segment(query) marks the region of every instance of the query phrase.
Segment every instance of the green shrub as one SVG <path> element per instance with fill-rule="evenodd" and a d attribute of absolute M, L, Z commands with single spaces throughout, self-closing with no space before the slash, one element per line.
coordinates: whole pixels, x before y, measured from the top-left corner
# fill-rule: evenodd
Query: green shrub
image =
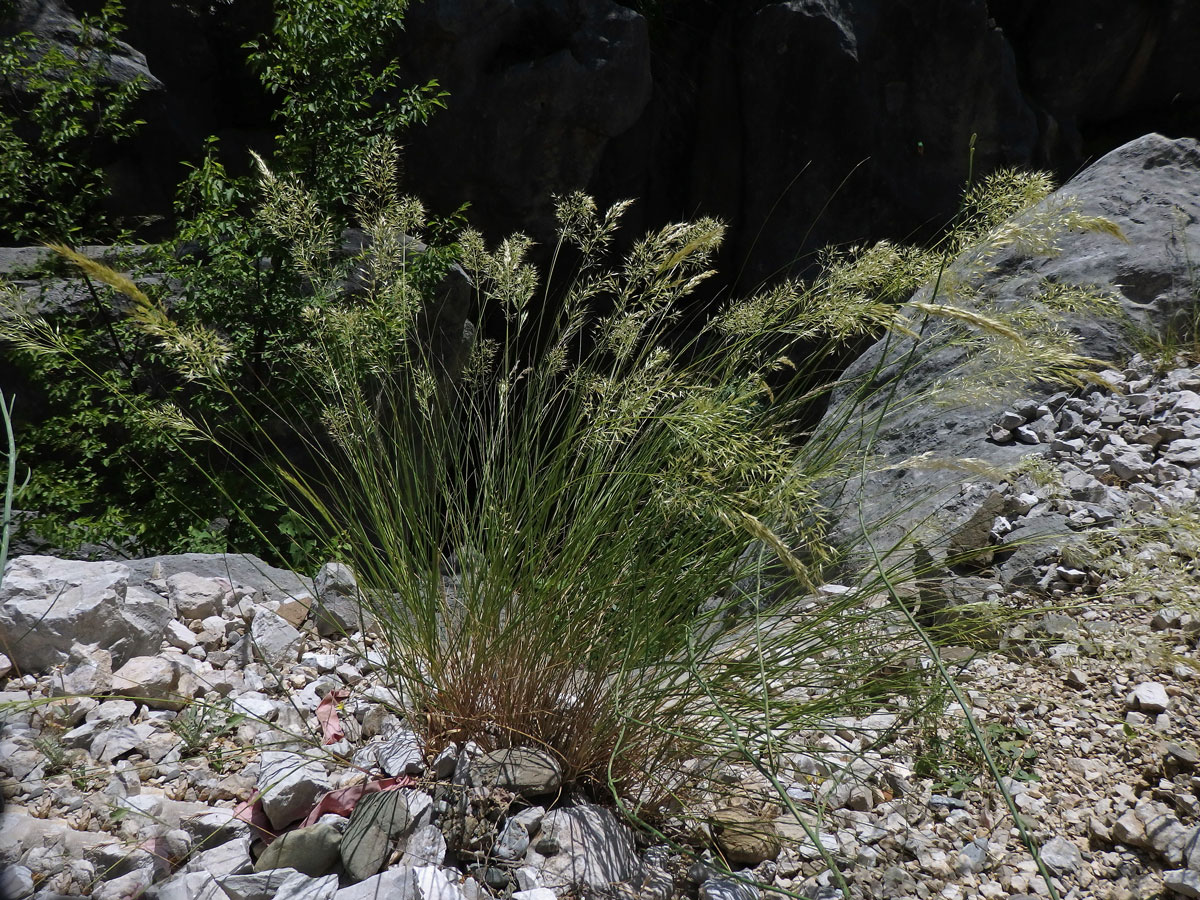
<path fill-rule="evenodd" d="M 396 138 L 412 124 L 425 123 L 435 110 L 444 107 L 445 94 L 434 79 L 421 86 L 405 86 L 394 49 L 403 25 L 404 0 L 278 0 L 273 32 L 248 45 L 253 51 L 249 59 L 267 91 L 280 100 L 275 119 L 280 125 L 276 157 L 280 169 L 301 175 L 326 207 L 346 212 L 355 193 L 366 138 Z"/>
<path fill-rule="evenodd" d="M 142 84 L 138 79 L 116 84 L 107 76 L 107 67 L 117 48 L 123 4 L 118 0 L 107 0 L 97 15 L 82 17 L 74 45 L 68 50 L 56 44 L 41 44 L 28 32 L 0 40 L 0 210 L 0 243 L 59 240 L 75 243 L 111 236 L 112 228 L 101 208 L 108 191 L 99 162 L 109 148 L 132 137 L 143 123 L 131 117 Z"/>
<path fill-rule="evenodd" d="M 173 446 L 156 422 L 115 398 L 138 395 L 153 403 L 172 402 L 220 432 L 225 449 L 242 448 L 259 424 L 270 423 L 272 440 L 283 442 L 321 414 L 293 367 L 307 327 L 300 314 L 312 289 L 288 263 L 283 245 L 255 217 L 258 192 L 252 179 L 230 175 L 220 160 L 215 137 L 178 191 L 176 237 L 166 245 L 138 249 L 122 268 L 154 277 L 148 291 L 186 325 L 218 328 L 230 347 L 227 371 L 240 403 L 172 370 L 149 338 L 127 323 L 118 307 L 87 283 L 91 301 L 82 312 L 57 316 L 56 323 L 73 354 L 56 358 L 15 350 L 12 355 L 24 379 L 40 388 L 50 415 L 25 429 L 26 447 L 41 461 L 24 501 L 40 515 L 27 523 L 54 546 L 69 548 L 121 540 L 120 550 L 136 553 L 212 551 L 234 546 L 303 568 L 329 550 L 258 486 L 266 471 L 251 477 L 198 447 L 207 476 Z M 281 167 L 304 175 L 337 212 L 334 234 L 348 222 L 346 174 L 360 168 L 361 150 L 373 135 L 391 135 L 426 119 L 442 102 L 435 83 L 404 91 L 387 50 L 401 24 L 402 4 L 373 2 L 292 2 L 279 4 L 273 33 L 256 43 L 251 57 L 267 89 L 280 96 L 278 151 Z M 50 224 L 40 235 L 69 242 L 85 233 Z M 112 4 L 88 28 L 115 28 L 119 6 Z M 82 162 L 73 144 L 61 147 L 64 172 Z M 89 104 L 91 98 L 59 92 L 55 102 Z M 266 541 L 246 526 L 250 517 L 270 536 Z M 432 255 L 426 267 L 429 282 L 437 279 L 437 265 Z M 107 116 L 116 123 L 125 108 L 114 103 Z M 112 41 L 91 30 L 84 30 L 90 41 Z M 266 408 L 258 398 L 272 397 L 276 407 Z M 83 216 L 68 204 L 63 216 Z M 286 421 L 276 414 L 281 406 L 290 411 Z M 79 65 L 100 65 L 89 55 Z"/>

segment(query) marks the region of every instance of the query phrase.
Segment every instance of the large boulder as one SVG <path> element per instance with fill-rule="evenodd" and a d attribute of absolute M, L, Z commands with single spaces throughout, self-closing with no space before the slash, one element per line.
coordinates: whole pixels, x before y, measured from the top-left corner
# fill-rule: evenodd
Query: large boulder
<path fill-rule="evenodd" d="M 38 556 L 21 556 L 8 563 L 0 589 L 0 645 L 13 664 L 25 672 L 39 672 L 69 660 L 72 656 L 86 656 L 92 650 L 110 651 L 113 666 L 120 667 L 132 658 L 158 653 L 170 612 L 165 603 L 149 592 L 129 588 L 130 568 L 113 562 L 78 562 Z"/>
<path fill-rule="evenodd" d="M 1179 325 L 1195 306 L 1195 274 L 1189 270 L 1187 247 L 1200 247 L 1200 144 L 1191 139 L 1171 140 L 1153 133 L 1126 144 L 1104 157 L 1026 215 L 1036 216 L 1068 195 L 1076 198 L 1083 213 L 1106 217 L 1122 229 L 1126 242 L 1095 232 L 1072 232 L 1060 237 L 1058 255 L 1030 257 L 1014 246 L 992 252 L 980 286 L 985 297 L 1002 304 L 1022 302 L 1047 284 L 1083 285 L 1117 297 L 1128 319 L 1081 316 L 1067 323 L 1080 338 L 1079 353 L 1102 360 L 1116 360 L 1132 351 L 1130 325 L 1153 334 Z M 993 495 L 989 487 L 971 483 L 958 461 L 973 458 L 972 467 L 1002 472 L 1045 447 L 987 442 L 988 431 L 1007 407 L 1003 399 L 942 409 L 929 404 L 894 405 L 882 419 L 873 448 L 884 465 L 862 478 L 848 481 L 828 496 L 833 534 L 847 548 L 863 550 L 863 522 L 877 548 L 884 552 L 911 539 L 944 539 L 957 528 L 974 529 L 977 510 Z M 901 372 L 894 397 L 918 397 L 963 364 L 963 351 L 936 337 L 922 344 L 914 358 L 910 341 L 877 342 L 847 369 L 848 379 L 868 376 L 880 366 L 877 382 Z M 881 391 L 847 423 L 845 409 L 836 403 L 824 420 L 824 428 L 839 430 L 844 440 L 863 440 L 873 429 L 888 395 Z M 980 258 L 970 253 L 952 263 L 943 283 L 979 268 Z M 1027 397 L 1048 396 L 1058 388 L 1030 385 Z M 919 465 L 900 465 L 924 453 L 927 458 Z M 931 288 L 925 287 L 915 297 L 928 300 Z"/>
<path fill-rule="evenodd" d="M 131 581 L 139 583 L 155 578 L 169 581 L 174 576 L 186 574 L 207 579 L 223 579 L 235 587 L 239 586 L 258 593 L 261 601 L 284 601 L 290 598 L 312 598 L 313 586 L 311 580 L 288 570 L 272 566 L 253 554 L 211 554 L 189 553 L 145 558 L 126 562 Z"/>

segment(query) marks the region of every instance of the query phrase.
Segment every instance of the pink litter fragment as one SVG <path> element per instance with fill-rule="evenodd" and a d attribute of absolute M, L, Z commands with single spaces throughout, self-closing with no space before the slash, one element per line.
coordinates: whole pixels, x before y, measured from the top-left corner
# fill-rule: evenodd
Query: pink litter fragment
<path fill-rule="evenodd" d="M 335 743 L 344 739 L 345 735 L 340 723 L 337 711 L 338 704 L 343 702 L 351 695 L 348 690 L 331 690 L 320 702 L 316 711 L 316 717 L 322 729 L 323 737 L 323 744 L 327 745 Z"/>
<path fill-rule="evenodd" d="M 332 791 L 322 795 L 313 809 L 298 827 L 304 827 L 314 824 L 324 815 L 331 814 L 348 817 L 358 802 L 365 796 L 378 792 L 394 790 L 413 786 L 417 782 L 410 775 L 393 778 L 384 778 Z"/>
<path fill-rule="evenodd" d="M 246 822 L 256 837 L 269 845 L 279 835 L 273 828 L 263 808 L 260 791 L 256 788 L 248 799 L 238 804 L 233 813 L 233 818 Z"/>

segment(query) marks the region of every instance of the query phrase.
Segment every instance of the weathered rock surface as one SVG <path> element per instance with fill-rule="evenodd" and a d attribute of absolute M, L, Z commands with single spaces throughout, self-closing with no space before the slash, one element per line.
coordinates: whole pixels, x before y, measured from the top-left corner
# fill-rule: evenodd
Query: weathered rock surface
<path fill-rule="evenodd" d="M 525 863 L 535 871 L 544 886 L 558 892 L 574 885 L 585 885 L 598 891 L 630 878 L 636 870 L 637 862 L 631 831 L 607 809 L 585 803 L 576 806 L 551 810 L 542 821 L 538 845 L 529 848 Z M 556 853 L 542 853 L 539 849 L 558 848 Z"/>
<path fill-rule="evenodd" d="M 329 789 L 329 781 L 324 768 L 320 763 L 293 752 L 268 750 L 263 753 L 261 767 L 258 779 L 258 787 L 262 794 L 264 812 L 276 828 L 283 828 L 293 823 L 311 809 L 319 795 Z"/>
<path fill-rule="evenodd" d="M 322 876 L 330 870 L 338 860 L 342 835 L 330 825 L 318 824 L 287 832 L 270 844 L 254 864 L 255 873 L 264 873 L 277 869 L 291 869 L 312 877 Z"/>
<path fill-rule="evenodd" d="M 512 747 L 488 752 L 470 761 L 469 778 L 473 786 L 484 788 L 499 788 L 526 797 L 542 796 L 558 791 L 562 784 L 562 768 L 557 758 L 547 751 L 528 747 Z"/>
<path fill-rule="evenodd" d="M 127 603 L 130 569 L 118 563 L 93 563 L 66 561 L 48 557 L 19 557 L 8 564 L 0 590 L 0 637 L 13 664 L 26 671 L 39 672 L 66 661 L 77 646 L 84 655 L 90 649 L 108 650 L 117 666 L 133 657 L 157 651 L 170 613 L 162 604 L 139 602 Z"/>
<path fill-rule="evenodd" d="M 1171 140 L 1150 134 L 1111 152 L 1043 202 L 1045 207 L 1068 195 L 1077 199 L 1083 213 L 1107 217 L 1121 229 L 1127 243 L 1105 234 L 1079 232 L 1063 235 L 1058 255 L 1029 258 L 1017 247 L 1001 248 L 988 258 L 989 271 L 981 284 L 986 296 L 1002 303 L 1016 303 L 1046 284 L 1085 285 L 1113 294 L 1132 320 L 1153 331 L 1165 331 L 1192 302 L 1186 260 L 1174 249 L 1176 242 L 1200 243 L 1200 145 L 1189 139 Z M 965 475 L 955 461 L 971 458 L 1001 471 L 1009 470 L 1031 452 L 1028 444 L 981 441 L 1001 416 L 1006 404 L 1001 402 L 932 411 L 927 404 L 887 415 L 874 446 L 882 459 L 898 461 L 931 454 L 923 463 L 868 474 L 864 483 L 848 481 L 835 497 L 834 531 L 849 545 L 860 544 L 859 502 L 877 547 L 886 552 L 910 532 L 954 530 L 953 522 L 969 522 L 981 500 L 963 485 Z M 900 340 L 887 349 L 889 374 L 898 374 L 899 360 L 907 361 L 895 397 L 915 397 L 951 373 L 962 361 L 961 352 L 932 342 L 913 365 L 907 366 L 908 343 Z M 1120 322 L 1093 316 L 1072 322 L 1083 355 L 1110 361 L 1130 349 L 1128 333 Z M 884 343 L 869 349 L 848 371 L 849 377 L 864 375 L 883 360 Z M 952 263 L 946 282 L 965 277 L 979 261 L 969 256 Z M 867 405 L 863 421 L 873 424 L 886 393 Z M 826 419 L 853 441 L 855 430 L 841 428 L 837 408 Z M 928 299 L 928 287 L 916 299 Z"/>

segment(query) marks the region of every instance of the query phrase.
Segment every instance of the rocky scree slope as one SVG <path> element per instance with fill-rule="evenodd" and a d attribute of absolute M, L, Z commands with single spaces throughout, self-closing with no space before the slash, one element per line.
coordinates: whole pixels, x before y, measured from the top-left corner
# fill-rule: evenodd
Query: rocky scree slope
<path fill-rule="evenodd" d="M 194 555 L 118 564 L 21 557 L 10 563 L 0 597 L 0 627 L 12 654 L 0 660 L 0 760 L 9 807 L 0 823 L 3 888 L 13 897 L 318 898 L 400 897 L 543 900 L 572 890 L 662 900 L 677 896 L 749 900 L 773 889 L 828 899 L 838 895 L 820 853 L 752 769 L 724 764 L 721 778 L 737 782 L 744 802 L 703 809 L 717 850 L 752 887 L 662 846 L 646 846 L 608 810 L 563 792 L 556 760 L 532 747 L 484 754 L 470 743 L 430 758 L 390 707 L 396 699 L 380 682 L 381 654 L 362 649 L 353 575 L 332 563 L 313 582 L 271 571 L 254 559 Z M 1200 622 L 1195 564 L 1200 552 L 1200 370 L 1186 365 L 1164 372 L 1139 359 L 1105 375 L 1114 390 L 1017 404 L 1002 421 L 1050 419 L 1028 464 L 996 487 L 997 506 L 986 531 L 995 567 L 973 583 L 989 602 L 1030 613 L 986 652 L 959 645 L 943 648 L 1010 778 L 1011 789 L 1063 897 L 1131 898 L 1200 894 L 1200 761 L 1196 749 Z M 954 760 L 954 742 L 966 748 L 961 711 L 950 703 L 934 724 L 946 768 L 930 773 L 919 766 L 930 750 L 915 734 L 888 735 L 903 706 L 836 721 L 813 742 L 822 752 L 787 754 L 780 771 L 790 797 L 815 816 L 820 842 L 839 859 L 856 898 L 1040 896 L 1047 891 L 996 792 L 971 785 L 976 760 Z M 141 623 L 119 632 L 87 627 L 92 615 Z M 1129 480 L 1115 484 L 1098 460 L 1137 456 L 1116 464 Z M 14 641 L 35 620 L 38 642 Z M 953 599 L 958 580 L 942 585 Z"/>

